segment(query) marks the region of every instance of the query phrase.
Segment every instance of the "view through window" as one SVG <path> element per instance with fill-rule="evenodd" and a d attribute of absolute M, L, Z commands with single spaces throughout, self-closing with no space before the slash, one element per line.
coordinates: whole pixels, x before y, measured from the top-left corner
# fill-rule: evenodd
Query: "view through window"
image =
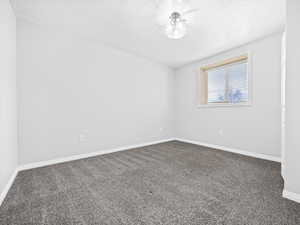
<path fill-rule="evenodd" d="M 205 104 L 217 104 L 221 103 L 225 104 L 228 103 L 232 104 L 241 103 L 247 103 L 249 99 L 248 86 L 248 57 L 245 56 L 234 59 L 225 61 L 225 62 L 202 68 L 202 73 L 205 78 L 203 79 L 204 83 L 203 89 L 205 93 L 203 93 L 204 101 Z"/>

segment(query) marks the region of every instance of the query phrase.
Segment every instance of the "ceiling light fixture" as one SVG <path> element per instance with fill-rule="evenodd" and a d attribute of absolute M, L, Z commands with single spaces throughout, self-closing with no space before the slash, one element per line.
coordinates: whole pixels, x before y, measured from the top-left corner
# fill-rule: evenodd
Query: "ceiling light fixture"
<path fill-rule="evenodd" d="M 169 23 L 166 28 L 166 35 L 171 39 L 179 39 L 183 38 L 186 34 L 186 20 L 182 18 L 182 15 L 178 12 L 172 12 L 169 18 Z"/>

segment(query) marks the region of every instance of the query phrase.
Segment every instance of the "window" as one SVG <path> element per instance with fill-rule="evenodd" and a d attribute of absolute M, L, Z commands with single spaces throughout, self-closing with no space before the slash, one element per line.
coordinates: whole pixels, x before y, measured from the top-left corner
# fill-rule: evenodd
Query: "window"
<path fill-rule="evenodd" d="M 244 104 L 249 102 L 249 89 L 248 66 L 248 56 L 242 56 L 235 58 L 201 68 L 201 105 L 235 105 Z"/>

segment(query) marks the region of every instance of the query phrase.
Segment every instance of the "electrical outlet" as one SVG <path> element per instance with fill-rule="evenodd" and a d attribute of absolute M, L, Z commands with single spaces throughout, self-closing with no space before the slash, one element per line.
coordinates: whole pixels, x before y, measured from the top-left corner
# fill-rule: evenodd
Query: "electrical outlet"
<path fill-rule="evenodd" d="M 219 135 L 222 136 L 223 136 L 223 130 L 221 129 L 219 129 Z"/>
<path fill-rule="evenodd" d="M 80 134 L 79 137 L 79 141 L 82 142 L 87 142 L 88 140 L 87 134 Z"/>

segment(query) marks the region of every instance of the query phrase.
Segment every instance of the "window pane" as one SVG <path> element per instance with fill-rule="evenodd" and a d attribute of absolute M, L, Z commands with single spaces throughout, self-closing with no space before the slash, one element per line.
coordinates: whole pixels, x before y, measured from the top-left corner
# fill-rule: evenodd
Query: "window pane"
<path fill-rule="evenodd" d="M 247 62 L 242 62 L 244 63 L 234 64 L 227 67 L 228 75 L 228 102 L 232 103 L 247 102 L 248 100 L 248 87 L 247 66 Z"/>
<path fill-rule="evenodd" d="M 227 99 L 225 99 L 226 75 L 226 70 L 224 69 L 220 69 L 216 70 L 212 70 L 207 72 L 208 74 L 208 103 L 218 103 L 223 102 Z"/>

